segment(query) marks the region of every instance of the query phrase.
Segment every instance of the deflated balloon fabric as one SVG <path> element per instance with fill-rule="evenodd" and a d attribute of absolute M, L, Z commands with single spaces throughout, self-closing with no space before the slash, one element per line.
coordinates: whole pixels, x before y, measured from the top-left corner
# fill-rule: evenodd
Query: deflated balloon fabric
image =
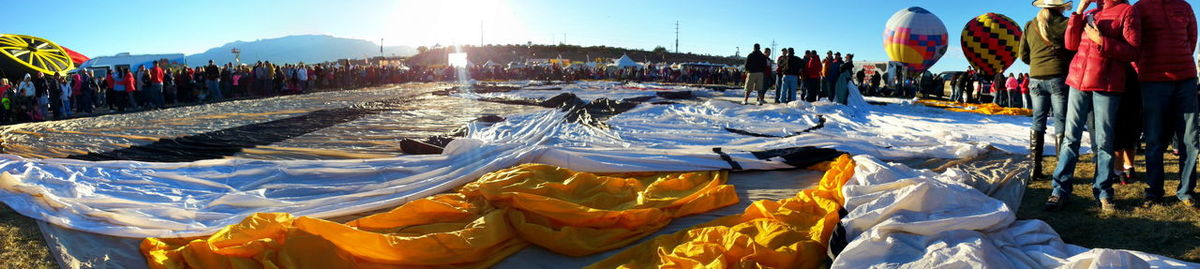
<path fill-rule="evenodd" d="M 918 100 L 917 103 L 932 107 L 945 108 L 946 110 L 958 112 L 967 112 L 992 115 L 1003 115 L 1026 116 L 1032 115 L 1032 110 L 1023 108 L 1010 108 L 1002 107 L 992 103 L 976 104 L 971 104 L 955 102 L 928 100 Z"/>
<path fill-rule="evenodd" d="M 677 217 L 704 212 L 737 203 L 738 199 L 732 185 L 726 185 L 727 172 L 645 173 L 599 174 L 577 172 L 544 164 L 526 164 L 490 173 L 463 187 L 456 193 L 437 195 L 407 203 L 388 212 L 368 216 L 343 224 L 282 213 L 258 213 L 205 238 L 176 239 L 147 238 L 141 246 L 151 268 L 250 268 L 271 267 L 300 268 L 386 267 L 485 267 L 494 264 L 531 243 L 565 255 L 582 256 L 622 247 L 658 230 Z"/>
<path fill-rule="evenodd" d="M 829 240 L 840 218 L 839 211 L 843 202 L 841 187 L 852 176 L 855 164 L 849 157 L 844 155 L 828 165 L 826 174 L 817 188 L 802 191 L 794 197 L 778 201 L 762 200 L 751 204 L 742 214 L 724 217 L 671 234 L 661 236 L 628 249 L 588 267 L 591 268 L 818 268 L 824 263 Z"/>

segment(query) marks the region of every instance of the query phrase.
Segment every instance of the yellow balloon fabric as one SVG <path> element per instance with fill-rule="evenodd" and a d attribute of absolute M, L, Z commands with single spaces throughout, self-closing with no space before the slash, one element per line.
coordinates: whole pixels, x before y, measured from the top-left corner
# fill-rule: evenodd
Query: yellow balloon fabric
<path fill-rule="evenodd" d="M 1032 110 L 1023 108 L 1010 108 L 1002 107 L 992 103 L 976 104 L 931 100 L 918 100 L 917 103 L 932 107 L 944 108 L 949 111 L 977 113 L 981 114 L 996 115 L 1032 116 Z"/>
<path fill-rule="evenodd" d="M 841 156 L 832 163 L 817 188 L 802 191 L 794 197 L 778 201 L 760 200 L 746 208 L 742 214 L 724 217 L 671 234 L 664 235 L 630 248 L 588 267 L 598 268 L 820 268 L 826 258 L 826 249 L 833 231 L 840 219 L 839 212 L 844 202 L 840 189 L 853 174 L 854 162 L 847 156 Z"/>
<path fill-rule="evenodd" d="M 526 164 L 488 174 L 460 189 L 457 193 L 443 194 L 409 202 L 388 212 L 368 216 L 343 224 L 282 213 L 261 213 L 253 215 L 206 238 L 146 238 L 141 247 L 151 268 L 472 268 L 491 266 L 531 243 L 565 255 L 582 256 L 622 247 L 658 230 L 677 217 L 704 212 L 737 203 L 738 199 L 733 187 L 726 184 L 728 172 L 646 173 L 599 174 L 577 172 L 543 164 Z"/>

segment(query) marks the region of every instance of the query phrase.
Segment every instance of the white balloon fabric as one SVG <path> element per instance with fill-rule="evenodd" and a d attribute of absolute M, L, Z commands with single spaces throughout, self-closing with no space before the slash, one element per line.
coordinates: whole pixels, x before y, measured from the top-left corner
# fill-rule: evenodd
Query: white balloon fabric
<path fill-rule="evenodd" d="M 1200 265 L 1136 251 L 1103 249 L 1089 249 L 1064 243 L 1050 226 L 1039 220 L 1015 220 L 1015 214 L 1001 201 L 990 197 L 962 183 L 961 173 L 936 173 L 915 170 L 899 164 L 884 163 L 872 157 L 861 155 L 854 158 L 857 164 L 854 176 L 843 189 L 847 214 L 842 221 L 847 230 L 848 245 L 836 257 L 831 268 L 1196 268 Z"/>

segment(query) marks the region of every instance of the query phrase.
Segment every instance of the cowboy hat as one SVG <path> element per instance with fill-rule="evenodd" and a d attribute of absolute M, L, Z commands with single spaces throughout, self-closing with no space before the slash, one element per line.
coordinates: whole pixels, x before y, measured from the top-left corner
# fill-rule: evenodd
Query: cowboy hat
<path fill-rule="evenodd" d="M 1054 0 L 1036 0 L 1032 2 L 1033 6 L 1041 8 L 1051 8 L 1068 7 L 1072 5 L 1074 1 Z"/>

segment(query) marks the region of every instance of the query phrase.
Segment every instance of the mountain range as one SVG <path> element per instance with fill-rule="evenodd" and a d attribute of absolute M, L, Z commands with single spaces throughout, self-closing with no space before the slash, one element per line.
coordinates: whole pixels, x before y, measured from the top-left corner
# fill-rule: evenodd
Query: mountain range
<path fill-rule="evenodd" d="M 240 62 L 252 64 L 257 61 L 269 61 L 273 63 L 316 63 L 346 59 L 359 59 L 380 56 L 380 46 L 374 42 L 358 39 L 343 38 L 326 35 L 294 35 L 276 38 L 264 39 L 253 41 L 236 41 L 196 54 L 186 56 L 189 65 L 202 65 L 211 60 L 221 64 L 235 61 L 235 56 L 231 51 L 236 47 L 240 52 Z M 383 56 L 409 56 L 418 53 L 415 48 L 408 46 L 389 46 L 383 48 Z"/>

